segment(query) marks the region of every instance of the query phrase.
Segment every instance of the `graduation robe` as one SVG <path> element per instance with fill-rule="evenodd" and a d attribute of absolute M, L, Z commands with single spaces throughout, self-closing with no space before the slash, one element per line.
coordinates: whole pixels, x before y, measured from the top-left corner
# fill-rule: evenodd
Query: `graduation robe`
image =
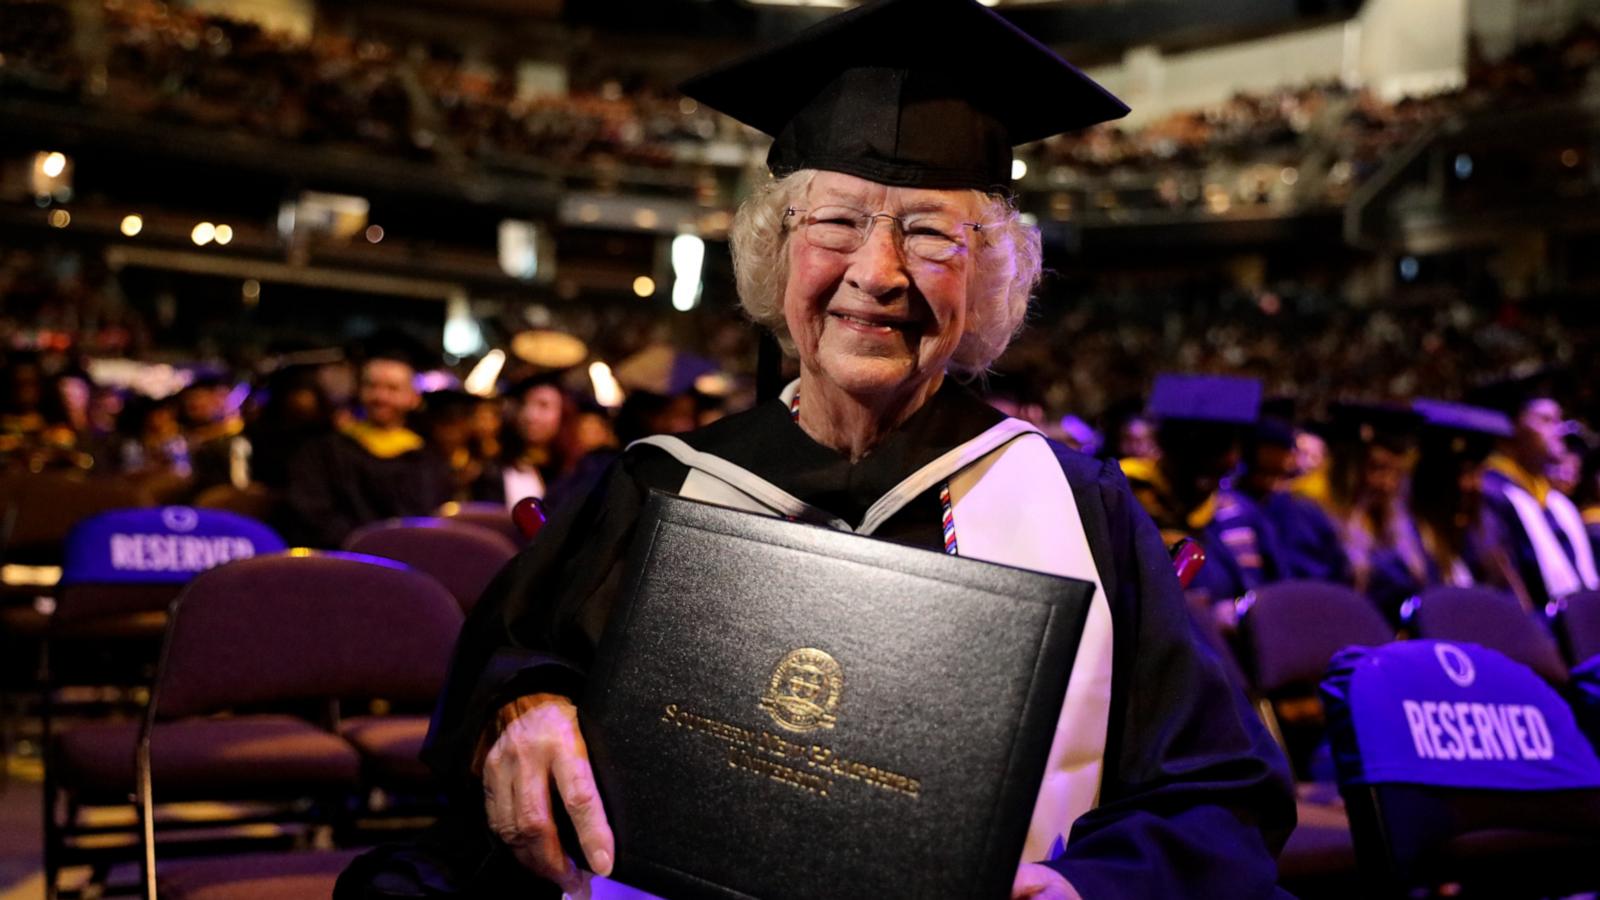
<path fill-rule="evenodd" d="M 1530 601 L 1538 608 L 1579 590 L 1600 588 L 1594 552 L 1580 513 L 1570 499 L 1538 478 L 1529 475 L 1508 458 L 1493 455 L 1483 478 L 1484 513 L 1494 519 L 1497 532 L 1505 537 L 1507 553 L 1527 589 Z"/>
<path fill-rule="evenodd" d="M 1288 491 L 1278 490 L 1255 502 L 1274 537 L 1273 541 L 1278 554 L 1279 577 L 1286 579 L 1306 579 L 1350 584 L 1353 580 L 1350 562 L 1340 541 L 1337 527 L 1322 508 L 1313 501 Z"/>
<path fill-rule="evenodd" d="M 448 464 L 427 448 L 412 449 L 390 456 L 376 455 L 347 433 L 331 432 L 311 439 L 289 458 L 281 526 L 291 543 L 324 548 L 337 548 L 358 527 L 389 518 L 430 515 L 451 498 L 452 488 Z"/>
<path fill-rule="evenodd" d="M 1125 459 L 1119 464 L 1138 503 L 1158 527 L 1160 539 L 1170 546 L 1185 538 L 1199 542 L 1207 559 L 1188 587 L 1190 597 L 1205 604 L 1229 603 L 1256 587 L 1276 579 L 1276 562 L 1265 517 L 1247 498 L 1230 490 L 1218 489 L 1195 508 L 1186 508 L 1176 498 L 1155 460 Z"/>
<path fill-rule="evenodd" d="M 1227 680 L 1220 662 L 1194 630 L 1160 535 L 1135 502 L 1118 468 L 1034 437 L 1070 487 L 1076 519 L 1106 600 L 1109 686 L 1094 781 L 1081 816 L 1059 823 L 1061 832 L 1036 858 L 1058 869 L 1086 898 L 1151 897 L 1244 898 L 1273 896 L 1276 877 L 1273 856 L 1293 826 L 1294 807 L 1286 763 L 1241 694 Z M 650 488 L 678 492 L 707 473 L 657 446 L 636 446 L 624 454 L 587 499 L 557 510 L 539 539 L 500 575 L 468 619 L 423 757 L 453 790 L 450 817 L 419 846 L 373 853 L 346 874 L 338 898 L 407 896 L 380 888 L 385 882 L 404 886 L 415 896 L 497 896 L 533 884 L 486 831 L 481 788 L 470 769 L 496 710 L 516 697 L 540 691 L 578 694 L 617 589 L 619 564 Z M 961 457 L 960 472 L 993 463 L 994 453 L 964 458 L 963 449 L 994 429 L 1032 430 L 1000 415 L 964 387 L 950 382 L 865 458 L 854 464 L 808 438 L 781 402 L 766 403 L 682 438 L 689 451 L 736 466 L 810 509 L 824 511 L 854 530 L 885 507 L 880 500 L 931 465 Z M 943 548 L 941 481 L 936 479 L 874 523 L 879 538 L 930 548 Z M 1012 490 L 1014 507 L 1022 511 L 1036 495 L 1023 484 Z M 958 544 L 963 500 L 955 500 Z M 988 540 L 1030 540 L 1021 532 Z"/>

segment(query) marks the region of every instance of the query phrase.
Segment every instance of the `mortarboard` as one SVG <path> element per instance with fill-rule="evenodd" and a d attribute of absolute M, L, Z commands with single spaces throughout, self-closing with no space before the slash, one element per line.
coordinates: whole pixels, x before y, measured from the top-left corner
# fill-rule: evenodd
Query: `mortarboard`
<path fill-rule="evenodd" d="M 1262 385 L 1257 379 L 1225 376 L 1182 375 L 1169 373 L 1157 376 L 1151 394 L 1148 410 L 1152 416 L 1164 423 L 1173 421 L 1210 423 L 1234 425 L 1249 425 L 1257 422 L 1262 398 Z"/>
<path fill-rule="evenodd" d="M 1413 409 L 1421 418 L 1424 429 L 1433 429 L 1495 437 L 1511 437 L 1514 428 L 1508 416 L 1497 410 L 1483 407 L 1422 398 L 1412 402 Z"/>
<path fill-rule="evenodd" d="M 1247 438 L 1247 444 L 1256 447 L 1277 447 L 1293 449 L 1296 445 L 1296 431 L 1294 426 L 1288 419 L 1273 415 L 1263 414 L 1261 418 L 1256 422 Z"/>
<path fill-rule="evenodd" d="M 394 327 L 384 327 L 376 330 L 353 345 L 350 356 L 363 364 L 375 360 L 389 360 L 404 363 L 418 373 L 438 366 L 440 362 L 439 354 L 430 350 L 427 344 L 408 332 Z"/>
<path fill-rule="evenodd" d="M 1396 403 L 1352 402 L 1336 402 L 1330 406 L 1327 439 L 1333 444 L 1374 444 L 1402 454 L 1413 448 L 1422 416 L 1410 407 Z"/>
<path fill-rule="evenodd" d="M 1568 380 L 1560 370 L 1549 368 L 1542 368 L 1529 373 L 1516 375 L 1480 385 L 1468 394 L 1469 402 L 1502 412 L 1514 420 L 1536 399 L 1557 399 L 1567 392 Z"/>
<path fill-rule="evenodd" d="M 806 167 L 835 171 L 893 186 L 1004 191 L 1010 184 L 1013 146 L 1122 117 L 1129 107 L 1049 49 L 975 0 L 875 0 L 829 19 L 778 44 L 690 79 L 680 87 L 684 94 L 774 137 L 767 164 L 780 177 Z"/>
<path fill-rule="evenodd" d="M 1513 428 L 1510 418 L 1500 411 L 1484 407 L 1420 398 L 1412 402 L 1412 408 L 1421 418 L 1421 449 L 1425 457 L 1440 453 L 1468 459 L 1482 460 L 1490 453 L 1497 439 L 1511 436 Z"/>

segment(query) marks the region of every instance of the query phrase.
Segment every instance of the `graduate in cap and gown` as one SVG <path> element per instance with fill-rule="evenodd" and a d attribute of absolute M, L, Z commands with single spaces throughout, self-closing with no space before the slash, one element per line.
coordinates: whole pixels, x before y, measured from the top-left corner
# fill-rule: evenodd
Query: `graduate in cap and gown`
<path fill-rule="evenodd" d="M 1258 507 L 1247 498 L 1227 488 L 1225 482 L 1238 467 L 1242 438 L 1258 419 L 1262 385 L 1252 378 L 1166 374 L 1156 377 L 1148 409 L 1157 424 L 1156 441 L 1160 451 L 1155 458 L 1128 458 L 1120 463 L 1136 497 L 1158 527 L 1164 541 L 1171 546 L 1186 537 L 1200 542 L 1206 553 L 1206 563 L 1189 586 L 1190 599 L 1198 605 L 1232 609 L 1225 605 L 1256 587 L 1279 578 L 1278 555 L 1268 523 Z"/>
<path fill-rule="evenodd" d="M 1574 502 L 1551 485 L 1546 470 L 1564 453 L 1562 409 L 1557 397 L 1558 385 L 1554 373 L 1544 372 L 1488 385 L 1474 393 L 1478 402 L 1499 410 L 1511 419 L 1514 432 L 1501 440 L 1488 460 L 1484 483 L 1484 501 L 1488 514 L 1496 520 L 1507 542 L 1507 550 L 1533 604 L 1538 608 L 1578 591 L 1600 589 L 1594 550 L 1582 517 Z"/>
<path fill-rule="evenodd" d="M 1232 482 L 1232 494 L 1254 504 L 1266 522 L 1277 563 L 1277 577 L 1284 579 L 1304 579 L 1342 583 L 1351 582 L 1350 562 L 1341 544 L 1337 527 L 1317 503 L 1292 491 L 1290 486 L 1299 475 L 1296 429 L 1288 422 L 1277 417 L 1264 417 L 1254 427 L 1244 442 L 1242 471 Z"/>
<path fill-rule="evenodd" d="M 1367 594 L 1377 566 L 1403 566 L 1417 581 L 1427 581 L 1427 562 L 1406 504 L 1406 485 L 1415 464 L 1417 433 L 1421 417 L 1407 405 L 1379 403 L 1347 402 L 1334 404 L 1330 410 L 1328 466 L 1325 491 L 1321 496 L 1325 509 L 1338 528 L 1341 541 L 1350 562 L 1353 587 Z"/>
<path fill-rule="evenodd" d="M 1127 108 L 1057 56 L 973 0 L 881 0 L 855 8 L 764 52 L 692 80 L 686 94 L 775 136 L 769 160 L 775 179 L 744 202 L 730 230 L 739 292 L 747 313 L 798 358 L 801 376 L 774 399 L 690 433 L 636 441 L 589 496 L 556 511 L 542 534 L 493 584 L 467 621 L 423 756 L 452 793 L 447 821 L 418 846 L 376 851 L 345 872 L 336 897 L 533 896 L 548 881 L 578 896 L 638 896 L 606 879 L 616 849 L 590 771 L 574 704 L 618 586 L 619 563 L 651 488 L 763 514 L 787 516 L 907 545 L 1091 580 L 1097 586 L 1018 866 L 1014 897 L 1268 897 L 1275 892 L 1274 853 L 1294 821 L 1285 760 L 1189 621 L 1166 547 L 1115 467 L 1075 453 L 989 407 L 960 380 L 988 368 L 1020 325 L 1040 270 L 1040 240 L 1007 197 L 1013 145 L 1121 116 Z M 558 842 L 552 807 L 569 813 L 581 854 L 569 860 Z"/>
<path fill-rule="evenodd" d="M 284 500 L 284 534 L 293 542 L 316 547 L 337 548 L 356 527 L 389 518 L 430 515 L 452 496 L 452 479 L 447 460 L 428 449 L 423 438 L 408 427 L 408 418 L 421 404 L 421 395 L 414 382 L 421 350 L 414 343 L 398 335 L 370 341 L 360 370 L 359 405 L 356 416 L 339 423 L 335 431 L 309 440 L 288 459 Z"/>
<path fill-rule="evenodd" d="M 1365 592 L 1395 625 L 1401 624 L 1403 603 L 1431 586 L 1488 586 L 1526 595 L 1505 551 L 1498 523 L 1483 514 L 1482 495 L 1484 464 L 1496 441 L 1512 434 L 1510 419 L 1492 409 L 1419 398 L 1412 407 L 1421 418 L 1416 461 L 1406 494 L 1409 517 L 1397 523 L 1412 530 L 1406 546 L 1420 549 L 1420 557 L 1404 555 L 1393 547 L 1380 547 L 1372 554 Z"/>

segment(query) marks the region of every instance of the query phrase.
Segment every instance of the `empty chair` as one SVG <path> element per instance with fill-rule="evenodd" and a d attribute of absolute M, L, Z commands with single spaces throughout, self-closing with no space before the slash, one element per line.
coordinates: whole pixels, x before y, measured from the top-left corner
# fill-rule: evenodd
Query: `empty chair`
<path fill-rule="evenodd" d="M 442 683 L 462 615 L 456 602 L 434 579 L 394 562 L 352 554 L 295 553 L 244 560 L 198 577 L 175 604 L 150 705 L 137 731 L 136 767 L 146 892 L 155 897 L 155 803 L 174 800 L 241 796 L 278 800 L 296 797 L 347 799 L 361 790 L 361 751 L 311 722 L 252 710 L 307 703 L 331 710 L 339 700 L 380 697 L 400 702 L 430 702 Z M 227 786 L 198 774 L 218 769 L 241 770 L 253 756 L 258 761 L 252 773 Z M 258 732 L 269 724 L 283 731 L 266 739 Z M 209 728 L 203 745 L 192 732 Z M 237 713 L 223 720 L 210 717 L 225 710 Z"/>
<path fill-rule="evenodd" d="M 1600 888 L 1600 871 L 1592 863 L 1600 848 L 1600 759 L 1576 727 L 1572 713 L 1552 687 L 1529 669 L 1490 649 L 1463 643 L 1417 640 L 1375 648 L 1353 648 L 1336 659 L 1322 688 L 1341 793 L 1345 798 L 1366 887 L 1360 896 L 1411 897 L 1416 890 L 1456 884 L 1466 895 L 1501 898 L 1563 896 Z"/>
<path fill-rule="evenodd" d="M 106 803 L 126 807 L 133 783 L 130 757 L 131 726 L 120 726 L 120 742 L 100 743 L 104 728 L 92 723 L 55 734 L 56 695 L 67 685 L 144 686 L 153 673 L 170 603 L 196 574 L 229 561 L 284 550 L 282 538 L 262 523 L 227 512 L 172 506 L 108 511 L 81 521 L 65 539 L 63 574 L 53 611 L 31 610 L 37 621 L 21 622 L 48 642 L 48 663 L 43 674 L 41 713 L 42 740 L 47 749 L 44 792 L 47 871 L 52 879 L 64 856 L 75 850 L 81 807 Z M 65 818 L 57 816 L 57 806 L 65 806 Z"/>
<path fill-rule="evenodd" d="M 438 511 L 438 515 L 457 521 L 471 523 L 502 534 L 518 546 L 523 546 L 529 541 L 513 520 L 511 511 L 500 503 L 475 501 L 471 502 L 452 502 L 444 504 Z"/>
<path fill-rule="evenodd" d="M 1333 655 L 1347 646 L 1378 646 L 1394 640 L 1394 632 L 1370 601 L 1345 585 L 1310 581 L 1285 581 L 1259 588 L 1241 600 L 1240 633 L 1246 663 L 1256 688 L 1266 696 L 1313 695 Z"/>
<path fill-rule="evenodd" d="M 400 561 L 437 579 L 457 599 L 463 610 L 470 611 L 488 584 L 518 552 L 518 547 L 501 534 L 467 522 L 440 518 L 406 518 L 389 520 L 357 529 L 344 541 L 346 550 Z"/>
<path fill-rule="evenodd" d="M 1251 591 L 1240 603 L 1239 637 L 1243 655 L 1259 696 L 1258 711 L 1284 744 L 1298 773 L 1307 774 L 1311 755 L 1322 741 L 1324 719 L 1315 693 L 1331 659 L 1348 646 L 1380 646 L 1395 639 L 1390 626 L 1369 600 L 1342 584 L 1288 580 Z M 1298 825 L 1279 857 L 1280 880 L 1297 894 L 1333 896 L 1354 876 L 1355 853 L 1342 804 L 1330 796 L 1319 796 L 1315 786 L 1306 785 L 1297 801 Z M 1327 786 L 1320 793 L 1332 794 Z"/>
<path fill-rule="evenodd" d="M 1571 595 L 1560 601 L 1555 620 L 1569 664 L 1575 667 L 1600 655 L 1600 591 L 1582 591 Z"/>
<path fill-rule="evenodd" d="M 1494 650 L 1528 667 L 1554 685 L 1565 684 L 1568 672 L 1553 636 L 1542 623 L 1526 612 L 1514 596 L 1485 588 L 1437 587 L 1421 593 L 1406 615 L 1407 626 L 1420 638 L 1477 644 Z"/>

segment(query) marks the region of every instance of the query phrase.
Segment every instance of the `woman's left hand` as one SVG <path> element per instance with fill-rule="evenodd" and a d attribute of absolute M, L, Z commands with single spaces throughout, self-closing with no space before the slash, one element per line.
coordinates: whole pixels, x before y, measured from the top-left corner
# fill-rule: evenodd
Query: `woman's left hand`
<path fill-rule="evenodd" d="M 1012 900 L 1082 900 L 1081 896 L 1059 872 L 1043 864 L 1022 864 L 1019 869 L 1013 884 L 1011 895 Z"/>

